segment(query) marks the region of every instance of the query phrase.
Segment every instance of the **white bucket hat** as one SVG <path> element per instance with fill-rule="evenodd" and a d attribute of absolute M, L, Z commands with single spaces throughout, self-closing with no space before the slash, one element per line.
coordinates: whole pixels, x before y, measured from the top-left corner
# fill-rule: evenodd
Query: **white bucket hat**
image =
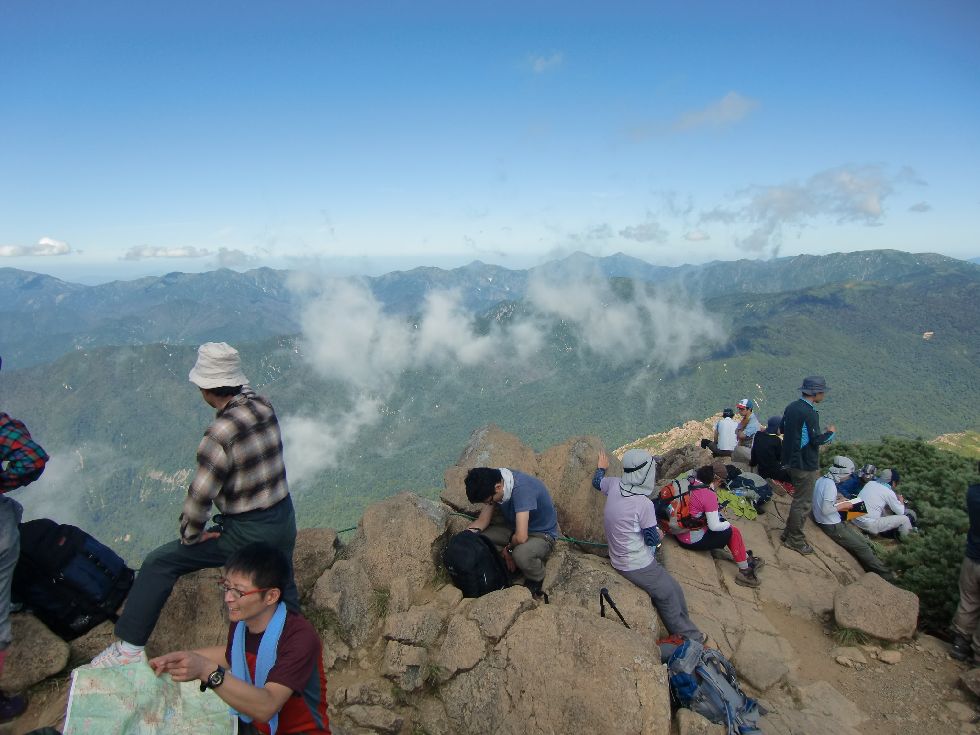
<path fill-rule="evenodd" d="M 654 459 L 650 453 L 641 449 L 631 449 L 625 453 L 622 459 L 623 473 L 620 483 L 622 491 L 627 494 L 642 495 L 649 496 L 655 490 L 656 476 L 656 468 Z"/>
<path fill-rule="evenodd" d="M 208 342 L 199 347 L 197 360 L 188 377 L 191 382 L 203 389 L 238 386 L 248 384 L 248 380 L 242 371 L 239 352 L 225 342 Z"/>

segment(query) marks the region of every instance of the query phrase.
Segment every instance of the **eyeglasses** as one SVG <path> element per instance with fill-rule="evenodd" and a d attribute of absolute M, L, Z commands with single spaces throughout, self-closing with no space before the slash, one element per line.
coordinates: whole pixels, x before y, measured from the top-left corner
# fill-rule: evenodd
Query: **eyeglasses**
<path fill-rule="evenodd" d="M 243 591 L 233 587 L 223 580 L 216 583 L 219 591 L 224 595 L 231 594 L 235 600 L 239 600 L 246 596 L 257 593 L 261 593 L 267 591 L 272 588 L 259 588 L 251 590 Z"/>

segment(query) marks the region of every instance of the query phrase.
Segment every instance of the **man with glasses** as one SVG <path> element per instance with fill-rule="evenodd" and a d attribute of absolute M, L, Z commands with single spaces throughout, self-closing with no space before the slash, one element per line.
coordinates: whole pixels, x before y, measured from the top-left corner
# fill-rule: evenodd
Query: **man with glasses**
<path fill-rule="evenodd" d="M 300 613 L 287 611 L 281 593 L 292 577 L 290 563 L 282 552 L 266 544 L 254 543 L 239 549 L 227 561 L 217 588 L 225 602 L 230 622 L 227 644 L 198 650 L 172 652 L 150 660 L 149 664 L 157 675 L 168 673 L 175 682 L 200 680 L 202 692 L 209 688 L 238 714 L 240 735 L 274 732 L 278 735 L 317 735 L 330 733 L 326 697 L 326 678 L 322 661 L 322 643 L 314 627 Z"/>
<path fill-rule="evenodd" d="M 513 573 L 519 569 L 525 579 L 525 584 L 536 599 L 543 597 L 542 584 L 545 574 L 545 562 L 553 551 L 558 533 L 557 515 L 550 495 L 545 485 L 539 479 L 518 471 L 505 468 L 476 467 L 470 470 L 465 479 L 466 494 L 471 503 L 484 504 L 484 508 L 467 530 L 485 535 L 499 547 L 508 570 Z"/>
<path fill-rule="evenodd" d="M 287 484 L 279 422 L 270 402 L 252 390 L 242 370 L 238 351 L 225 343 L 206 343 L 199 348 L 197 361 L 189 374 L 189 380 L 199 388 L 203 400 L 216 411 L 216 417 L 206 430 L 197 450 L 197 468 L 190 484 L 180 518 L 180 538 L 154 550 L 144 560 L 115 628 L 117 639 L 91 661 L 96 668 L 123 665 L 145 659 L 144 647 L 178 578 L 201 569 L 222 567 L 234 551 L 252 542 L 263 542 L 278 548 L 291 560 L 296 538 L 295 515 Z M 299 610 L 298 593 L 291 579 L 282 588 L 283 601 L 293 610 Z M 212 518 L 213 526 L 204 530 L 213 505 L 222 512 Z"/>

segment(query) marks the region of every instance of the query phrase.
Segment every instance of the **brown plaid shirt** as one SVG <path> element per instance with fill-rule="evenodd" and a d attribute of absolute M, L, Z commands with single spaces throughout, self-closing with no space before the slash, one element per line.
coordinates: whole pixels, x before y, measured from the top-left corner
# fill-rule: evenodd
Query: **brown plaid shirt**
<path fill-rule="evenodd" d="M 224 514 L 233 515 L 271 507 L 288 496 L 288 491 L 279 423 L 273 408 L 267 399 L 246 387 L 220 411 L 207 429 L 197 451 L 197 469 L 189 487 L 180 518 L 180 536 L 183 544 L 196 543 L 209 517 L 212 503 Z"/>

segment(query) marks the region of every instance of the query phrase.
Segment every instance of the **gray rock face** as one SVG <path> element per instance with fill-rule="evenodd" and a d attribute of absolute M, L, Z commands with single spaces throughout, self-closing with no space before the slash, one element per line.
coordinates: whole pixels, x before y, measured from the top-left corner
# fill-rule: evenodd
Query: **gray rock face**
<path fill-rule="evenodd" d="M 439 669 L 441 679 L 447 679 L 462 671 L 467 671 L 475 667 L 486 654 L 486 644 L 477 623 L 462 616 L 455 616 L 449 622 L 444 640 L 436 658 L 435 663 Z"/>
<path fill-rule="evenodd" d="M 677 725 L 678 735 L 727 735 L 727 729 L 724 725 L 711 723 L 709 720 L 687 708 L 679 708 L 677 712 L 675 720 Z"/>
<path fill-rule="evenodd" d="M 420 647 L 402 644 L 390 639 L 386 645 L 382 669 L 382 674 L 396 682 L 403 691 L 411 691 L 421 688 L 425 682 L 426 668 L 428 661 L 428 655 L 426 649 Z"/>
<path fill-rule="evenodd" d="M 468 608 L 468 618 L 477 623 L 482 635 L 494 642 L 498 641 L 507 631 L 518 616 L 533 605 L 532 599 L 528 589 L 522 586 L 514 586 L 488 594 L 474 600 Z"/>
<path fill-rule="evenodd" d="M 610 621 L 597 620 L 584 610 L 545 605 L 521 614 L 494 651 L 472 670 L 458 675 L 441 688 L 441 696 L 454 731 L 462 734 L 505 733 L 534 735 L 548 733 L 582 731 L 593 733 L 669 732 L 671 718 L 665 670 L 657 653 L 650 651 L 646 638 Z M 541 661 L 549 662 L 542 671 Z"/>
<path fill-rule="evenodd" d="M 175 587 L 147 644 L 147 653 L 151 656 L 177 650 L 185 650 L 226 644 L 228 625 L 225 605 L 216 585 L 220 572 L 215 569 L 206 569 L 180 578 Z"/>
<path fill-rule="evenodd" d="M 311 528 L 298 531 L 293 558 L 295 580 L 301 597 L 305 596 L 311 589 L 317 580 L 334 562 L 339 542 L 336 530 L 325 528 Z"/>
<path fill-rule="evenodd" d="M 29 613 L 11 615 L 13 641 L 7 650 L 7 656 L 0 681 L 0 689 L 6 692 L 20 692 L 63 670 L 68 663 L 69 655 L 69 645 L 52 632 L 39 620 Z"/>
<path fill-rule="evenodd" d="M 975 696 L 980 697 L 980 667 L 976 667 L 963 673 L 960 677 L 960 682 L 963 687 L 974 694 Z"/>
<path fill-rule="evenodd" d="M 795 654 L 789 644 L 782 638 L 750 630 L 745 633 L 737 650 L 733 662 L 740 676 L 761 693 L 766 691 L 784 679 L 796 665 Z"/>
<path fill-rule="evenodd" d="M 313 604 L 334 616 L 340 628 L 339 632 L 347 644 L 357 648 L 367 642 L 371 633 L 379 618 L 375 598 L 375 592 L 370 579 L 359 562 L 352 560 L 342 560 L 335 563 L 332 568 L 325 572 L 316 583 L 312 597 Z"/>
<path fill-rule="evenodd" d="M 876 574 L 867 573 L 856 582 L 838 589 L 834 599 L 834 615 L 838 626 L 855 629 L 882 640 L 895 641 L 909 639 L 915 634 L 920 602 L 915 594 L 891 585 Z"/>
<path fill-rule="evenodd" d="M 385 622 L 384 637 L 389 640 L 395 640 L 402 643 L 425 647 L 431 645 L 439 636 L 444 625 L 445 613 L 436 605 L 414 606 L 404 613 L 390 615 Z"/>
<path fill-rule="evenodd" d="M 710 450 L 704 449 L 694 443 L 670 450 L 664 454 L 657 468 L 657 477 L 664 480 L 664 484 L 682 474 L 707 464 L 711 464 L 713 460 Z"/>

